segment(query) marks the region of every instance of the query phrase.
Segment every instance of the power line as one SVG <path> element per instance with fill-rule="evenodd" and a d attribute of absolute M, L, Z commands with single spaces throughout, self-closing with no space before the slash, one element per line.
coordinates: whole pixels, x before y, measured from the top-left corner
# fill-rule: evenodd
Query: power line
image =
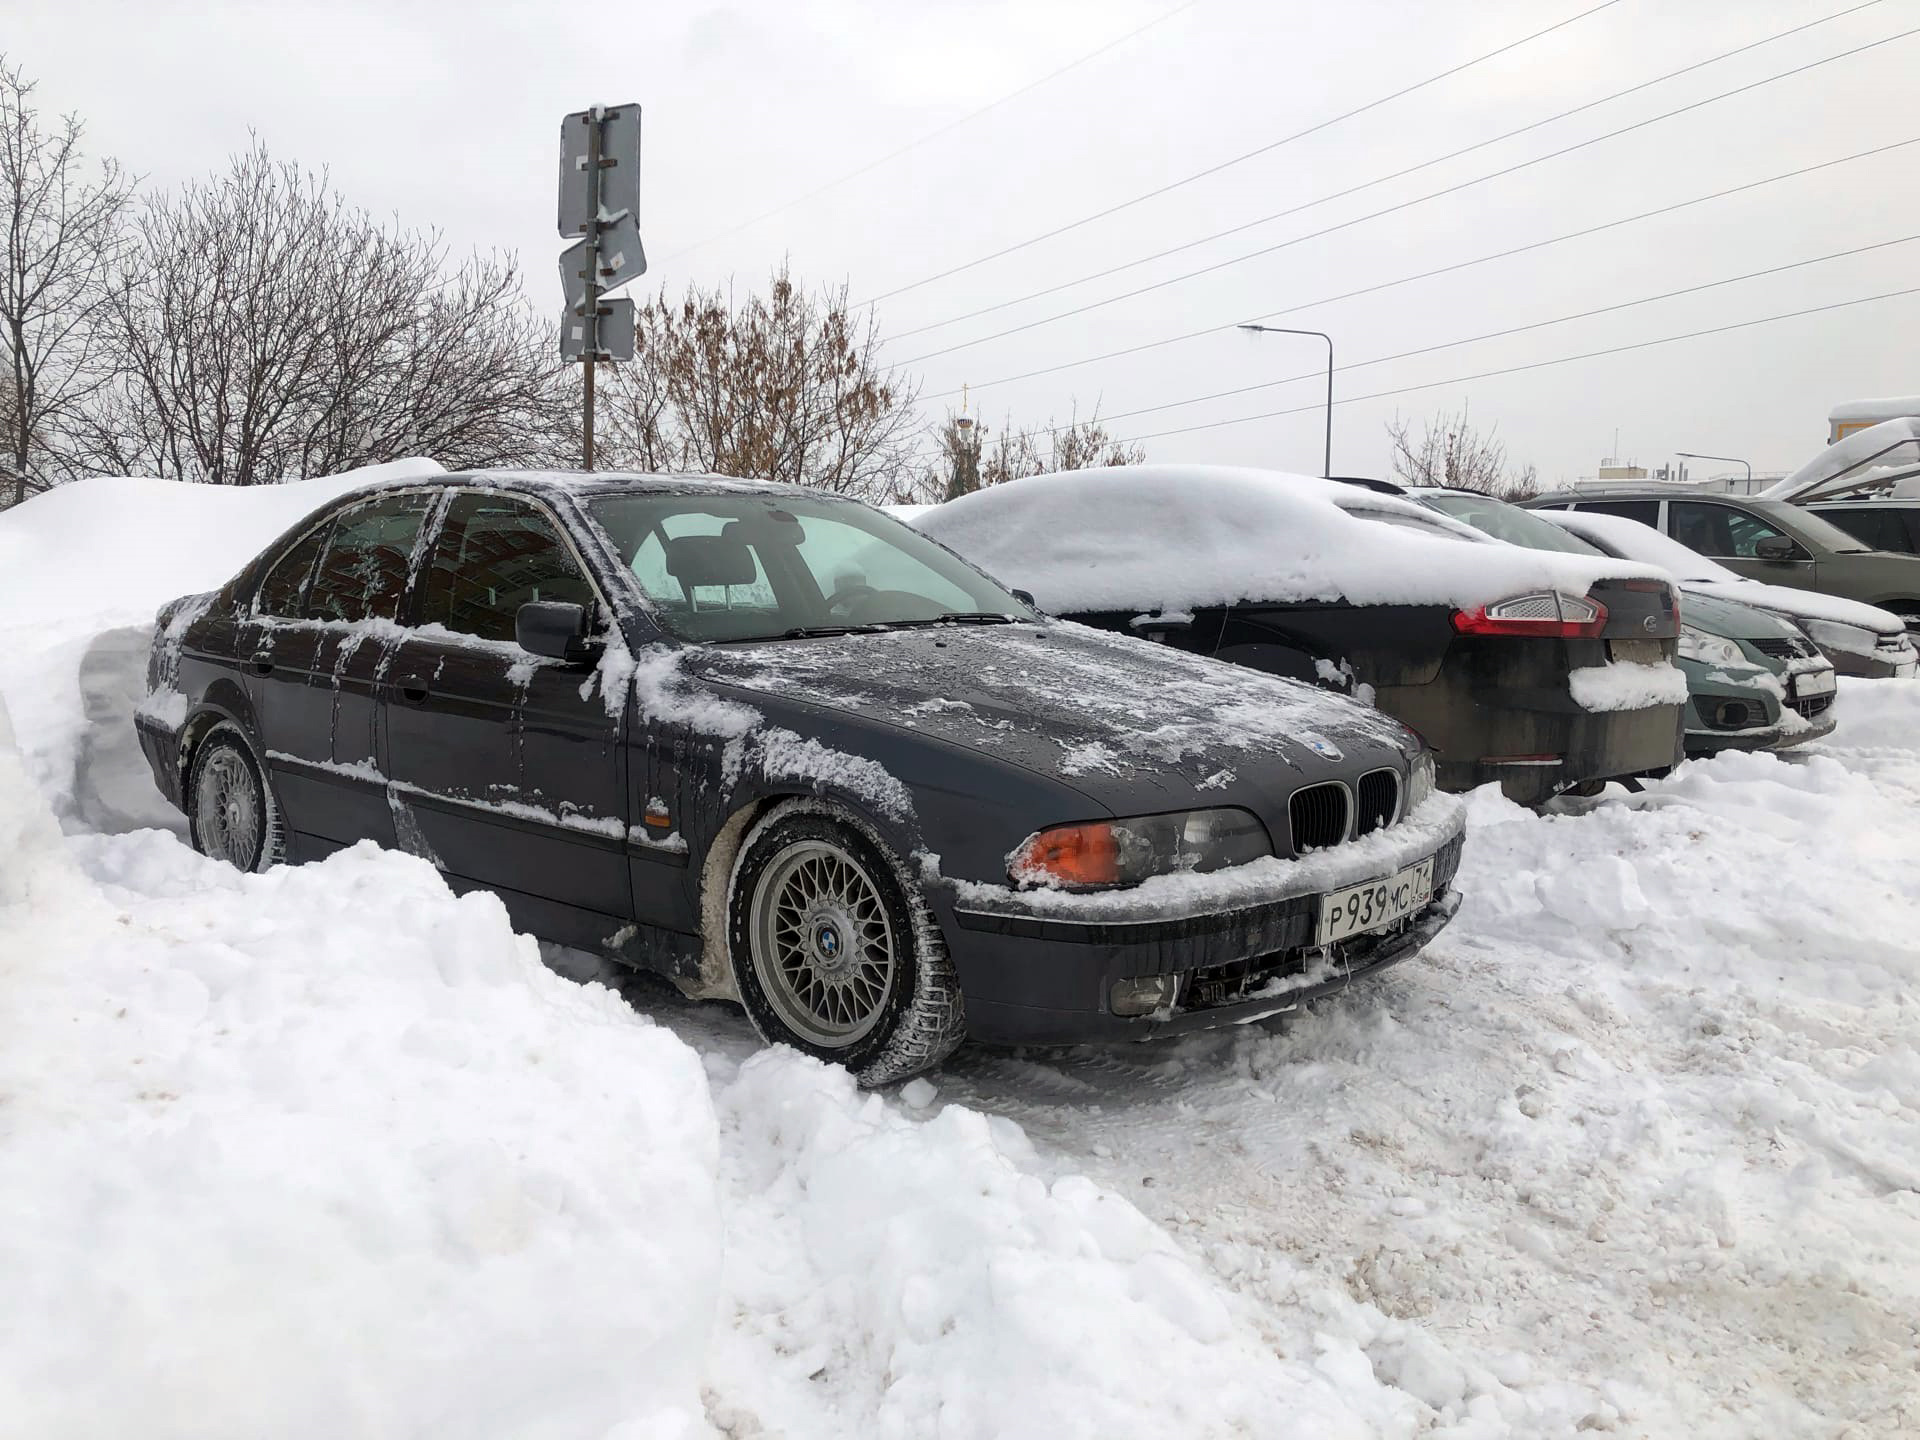
<path fill-rule="evenodd" d="M 1336 375 L 1362 369 L 1625 310 L 1825 263 L 1920 241 L 1917 233 L 1820 255 L 1652 295 L 1548 319 L 1336 366 Z M 1300 374 L 1122 412 L 1102 417 L 1107 422 L 1151 414 L 1310 380 L 1324 380 L 1327 371 L 1322 367 Z M 1054 427 L 1037 433 L 1061 433 L 1069 427 Z"/>
<path fill-rule="evenodd" d="M 1634 343 L 1524 364 L 1336 399 L 1335 405 L 1346 405 L 1557 366 L 1595 358 L 1600 358 L 1847 308 L 1920 293 L 1920 285 L 1794 311 Z M 1321 401 L 1290 408 L 1128 437 L 1113 443 L 1130 444 L 1318 410 L 1326 403 Z"/>
<path fill-rule="evenodd" d="M 1764 78 L 1513 165 L 1339 223 L 1173 277 L 971 340 L 961 342 L 902 361 L 901 365 L 912 365 L 1021 333 L 1144 295 L 1392 214 L 1437 198 L 1460 192 L 1761 87 L 1920 33 L 1920 27 L 1916 27 Z"/>
<path fill-rule="evenodd" d="M 758 224 L 885 165 L 907 153 L 981 117 L 1086 64 L 1194 7 L 1201 0 L 1185 0 L 1180 4 L 1120 36 L 1009 93 L 942 126 L 924 134 L 851 171 L 726 229 L 709 235 L 661 258 L 664 264 Z"/>
<path fill-rule="evenodd" d="M 1611 7 L 1620 0 L 1604 0 L 1577 14 L 1362 105 L 1194 173 L 1025 240 L 862 301 L 863 306 L 890 299 L 1052 239 L 1171 192 L 1374 109 L 1463 72 Z"/>
<path fill-rule="evenodd" d="M 1143 352 L 1229 330 L 1247 319 L 1262 321 L 1286 317 L 1323 306 L 1482 265 L 1625 226 L 1863 159 L 1920 144 L 1920 135 L 1832 159 L 1533 242 L 1275 310 L 1214 325 L 1020 373 L 974 383 L 964 388 L 975 392 Z M 961 393 L 963 386 L 923 397 L 929 400 L 948 399 Z"/>
<path fill-rule="evenodd" d="M 1112 276 L 1353 195 L 1550 125 L 1802 32 L 1880 4 L 1884 0 L 1865 0 L 1848 8 L 1757 40 L 1506 132 L 1324 196 L 1116 265 L 934 322 L 896 332 L 889 338 L 897 340 L 964 322 Z"/>

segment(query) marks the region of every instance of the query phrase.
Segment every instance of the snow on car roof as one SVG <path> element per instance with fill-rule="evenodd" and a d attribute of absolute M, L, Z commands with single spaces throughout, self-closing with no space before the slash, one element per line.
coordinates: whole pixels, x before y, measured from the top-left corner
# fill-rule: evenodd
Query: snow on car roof
<path fill-rule="evenodd" d="M 1810 461 L 1763 492 L 1760 498 L 1802 502 L 1818 498 L 1832 498 L 1884 489 L 1920 473 L 1920 418 L 1897 418 L 1859 430 L 1826 447 Z"/>
<path fill-rule="evenodd" d="M 1637 520 L 1590 510 L 1564 511 L 1543 509 L 1530 512 L 1618 555 L 1659 567 L 1681 582 L 1739 582 L 1746 578 Z"/>
<path fill-rule="evenodd" d="M 1007 583 L 1030 590 L 1044 608 L 1063 613 L 1135 610 L 1177 611 L 1249 601 L 1345 600 L 1355 604 L 1421 603 L 1472 607 L 1525 591 L 1558 586 L 1584 592 L 1599 578 L 1665 578 L 1646 565 L 1510 547 L 1412 502 L 1322 479 L 1246 467 L 1141 465 L 1065 472 L 1009 482 L 931 508 L 912 523 Z"/>
<path fill-rule="evenodd" d="M 1862 420 L 1920 416 L 1920 395 L 1911 395 L 1849 400 L 1835 405 L 1829 412 L 1829 421 L 1837 423 Z"/>

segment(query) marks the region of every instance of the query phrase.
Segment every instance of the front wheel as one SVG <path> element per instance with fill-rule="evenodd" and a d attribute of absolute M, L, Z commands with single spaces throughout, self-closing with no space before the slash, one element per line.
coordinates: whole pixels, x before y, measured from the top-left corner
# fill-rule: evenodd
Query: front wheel
<path fill-rule="evenodd" d="M 964 1032 L 963 1000 L 942 939 L 919 894 L 898 864 L 858 822 L 824 807 L 803 805 L 777 811 L 751 833 L 735 866 L 729 897 L 729 952 L 736 989 L 755 1028 L 768 1043 L 783 1043 L 849 1069 L 865 1086 L 891 1083 L 933 1067 L 959 1044 Z"/>
<path fill-rule="evenodd" d="M 195 748 L 187 784 L 189 830 L 195 850 L 249 872 L 263 870 L 282 859 L 283 842 L 279 810 L 262 769 L 246 741 L 232 725 L 220 724 Z"/>

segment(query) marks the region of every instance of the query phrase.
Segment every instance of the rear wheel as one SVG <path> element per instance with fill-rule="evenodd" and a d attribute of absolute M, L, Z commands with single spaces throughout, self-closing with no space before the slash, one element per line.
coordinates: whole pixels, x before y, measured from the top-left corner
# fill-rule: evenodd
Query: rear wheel
<path fill-rule="evenodd" d="M 865 1085 L 885 1084 L 931 1068 L 958 1045 L 965 1031 L 962 999 L 943 942 L 917 890 L 896 861 L 856 821 L 822 807 L 803 805 L 777 811 L 751 833 L 734 870 L 729 900 L 729 950 L 736 990 L 761 1037 L 847 1067 Z"/>
<path fill-rule="evenodd" d="M 202 853 L 248 872 L 263 870 L 280 861 L 283 848 L 279 808 L 250 746 L 232 725 L 220 725 L 195 748 L 187 785 L 189 828 L 193 846 Z"/>

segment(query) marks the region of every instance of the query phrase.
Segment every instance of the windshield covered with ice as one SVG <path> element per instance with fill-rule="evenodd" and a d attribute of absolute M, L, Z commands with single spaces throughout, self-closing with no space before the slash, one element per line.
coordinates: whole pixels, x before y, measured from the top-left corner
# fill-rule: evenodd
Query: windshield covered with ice
<path fill-rule="evenodd" d="M 717 642 L 784 638 L 950 622 L 990 623 L 1033 618 L 1033 612 L 994 582 L 900 522 L 854 503 L 787 495 L 634 493 L 599 497 L 587 506 L 668 631 L 683 639 Z"/>

